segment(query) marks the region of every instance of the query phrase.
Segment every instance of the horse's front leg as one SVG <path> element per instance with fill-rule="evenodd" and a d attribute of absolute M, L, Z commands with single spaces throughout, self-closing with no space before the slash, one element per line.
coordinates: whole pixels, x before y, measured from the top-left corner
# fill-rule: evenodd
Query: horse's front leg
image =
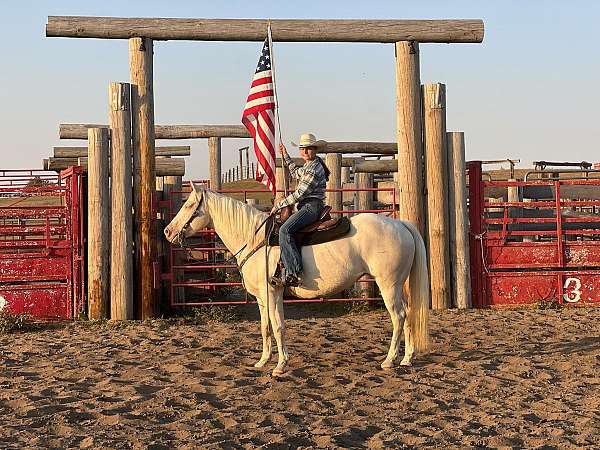
<path fill-rule="evenodd" d="M 270 360 L 272 352 L 272 343 L 270 331 L 269 317 L 268 306 L 265 299 L 257 299 L 260 314 L 261 326 L 260 324 L 263 345 L 262 350 L 262 354 L 260 360 L 254 364 L 254 367 L 261 368 Z"/>
<path fill-rule="evenodd" d="M 271 327 L 278 347 L 278 363 L 272 373 L 273 376 L 279 376 L 287 371 L 289 357 L 288 355 L 285 331 L 285 327 L 283 305 L 283 288 L 271 289 L 269 286 L 269 315 L 271 323 Z"/>

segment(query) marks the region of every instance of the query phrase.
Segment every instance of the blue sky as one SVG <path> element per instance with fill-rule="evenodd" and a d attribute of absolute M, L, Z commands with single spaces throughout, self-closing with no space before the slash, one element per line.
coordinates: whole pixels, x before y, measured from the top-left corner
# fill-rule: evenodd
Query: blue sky
<path fill-rule="evenodd" d="M 421 81 L 447 84 L 447 129 L 466 132 L 467 159 L 521 158 L 524 167 L 533 160 L 600 161 L 600 127 L 598 123 L 600 64 L 597 29 L 600 13 L 600 2 L 594 1 L 377 1 L 305 1 L 301 2 L 265 1 L 107 1 L 101 2 L 3 0 L 0 21 L 0 127 L 3 161 L 0 168 L 38 168 L 56 145 L 82 145 L 80 141 L 59 141 L 57 129 L 60 122 L 107 122 L 107 89 L 110 81 L 129 81 L 127 42 L 86 39 L 45 38 L 47 15 L 80 15 L 215 18 L 392 18 L 404 19 L 481 18 L 485 23 L 484 44 L 421 44 Z M 395 141 L 395 94 L 394 49 L 392 44 L 275 43 L 275 53 L 282 131 L 285 142 L 296 139 L 301 132 L 314 132 L 320 138 L 332 140 Z M 155 111 L 157 124 L 238 124 L 260 48 L 261 43 L 217 43 L 172 41 L 155 43 Z M 187 167 L 188 176 L 196 178 L 207 176 L 206 141 L 194 139 Z M 223 169 L 233 166 L 238 148 L 247 145 L 247 141 L 230 139 L 223 142 Z"/>

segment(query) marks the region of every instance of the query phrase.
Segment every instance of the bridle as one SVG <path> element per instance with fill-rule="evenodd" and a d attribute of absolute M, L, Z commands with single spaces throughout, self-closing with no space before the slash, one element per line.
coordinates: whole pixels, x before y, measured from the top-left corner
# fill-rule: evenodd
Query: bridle
<path fill-rule="evenodd" d="M 205 197 L 203 195 L 194 211 L 175 237 L 173 241 L 186 251 L 188 258 L 192 260 L 197 259 L 192 255 L 193 248 L 187 245 L 186 242 L 185 232 L 194 218 L 199 216 L 199 210 Z M 241 272 L 243 266 L 249 258 L 255 254 L 258 250 L 267 244 L 272 230 L 272 223 L 270 229 L 266 231 L 264 239 L 244 257 L 242 261 L 238 265 L 238 270 Z M 230 263 L 247 247 L 248 243 L 246 243 L 234 254 L 229 258 L 227 259 L 226 263 Z M 271 214 L 269 214 L 256 230 L 254 234 L 255 236 L 265 224 L 271 216 Z"/>

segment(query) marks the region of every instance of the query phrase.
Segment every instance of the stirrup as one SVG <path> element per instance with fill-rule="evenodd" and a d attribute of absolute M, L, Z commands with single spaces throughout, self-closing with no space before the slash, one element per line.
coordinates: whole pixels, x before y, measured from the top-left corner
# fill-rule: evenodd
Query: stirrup
<path fill-rule="evenodd" d="M 283 276 L 284 268 L 281 262 L 282 261 L 279 261 L 273 275 L 269 280 L 269 284 L 274 287 L 279 287 L 284 285 L 284 281 Z"/>
<path fill-rule="evenodd" d="M 297 287 L 300 285 L 301 281 L 299 277 L 294 275 L 287 275 L 285 281 L 285 285 L 289 287 Z"/>

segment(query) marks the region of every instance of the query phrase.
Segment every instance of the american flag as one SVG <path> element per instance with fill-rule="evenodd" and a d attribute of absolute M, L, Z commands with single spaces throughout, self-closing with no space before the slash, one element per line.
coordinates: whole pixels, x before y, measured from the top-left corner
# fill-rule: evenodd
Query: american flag
<path fill-rule="evenodd" d="M 242 116 L 242 122 L 253 137 L 255 153 L 258 161 L 256 173 L 256 180 L 266 185 L 275 195 L 276 190 L 275 181 L 275 121 L 274 117 L 275 103 L 271 59 L 269 47 L 269 39 L 266 38 L 258 63 L 244 110 Z"/>

